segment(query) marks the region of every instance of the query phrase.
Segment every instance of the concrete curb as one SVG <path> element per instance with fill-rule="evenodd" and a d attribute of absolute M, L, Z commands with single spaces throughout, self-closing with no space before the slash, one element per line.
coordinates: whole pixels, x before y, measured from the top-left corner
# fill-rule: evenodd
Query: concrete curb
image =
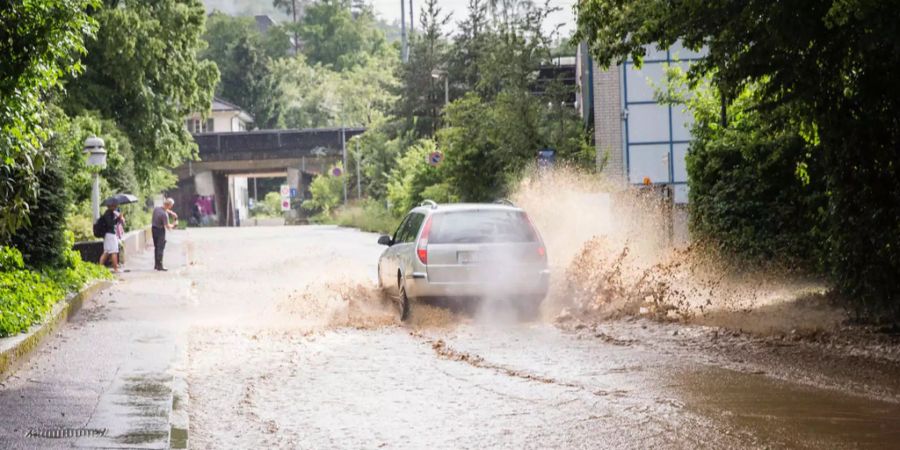
<path fill-rule="evenodd" d="M 103 280 L 92 284 L 58 302 L 52 310 L 49 316 L 43 323 L 34 326 L 26 333 L 0 339 L 0 380 L 7 378 L 15 369 L 28 360 L 31 354 L 39 347 L 43 340 L 61 325 L 77 314 L 84 302 L 110 286 L 112 282 Z"/>
<path fill-rule="evenodd" d="M 190 448 L 189 441 L 189 396 L 188 385 L 186 380 L 184 374 L 178 373 L 173 377 L 172 388 L 173 392 L 172 401 L 172 407 L 169 422 L 170 427 L 169 440 L 169 449 L 186 449 Z"/>

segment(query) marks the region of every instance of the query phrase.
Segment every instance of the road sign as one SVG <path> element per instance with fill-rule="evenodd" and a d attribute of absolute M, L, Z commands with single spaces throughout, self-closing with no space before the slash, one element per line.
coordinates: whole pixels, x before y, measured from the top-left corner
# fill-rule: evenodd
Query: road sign
<path fill-rule="evenodd" d="M 288 184 L 284 184 L 280 186 L 281 208 L 282 211 L 290 211 L 291 207 L 292 188 Z"/>
<path fill-rule="evenodd" d="M 440 165 L 444 158 L 444 155 L 439 151 L 434 151 L 429 154 L 428 159 L 428 163 L 433 166 L 437 166 Z"/>
<path fill-rule="evenodd" d="M 544 148 L 538 151 L 537 158 L 538 168 L 544 169 L 552 167 L 555 163 L 556 151 L 551 148 Z"/>
<path fill-rule="evenodd" d="M 334 167 L 332 170 L 332 176 L 337 177 L 341 176 L 342 175 L 342 171 L 341 168 L 337 167 Z"/>
<path fill-rule="evenodd" d="M 291 187 L 290 190 L 290 198 L 296 198 L 298 193 L 298 192 L 297 188 Z"/>

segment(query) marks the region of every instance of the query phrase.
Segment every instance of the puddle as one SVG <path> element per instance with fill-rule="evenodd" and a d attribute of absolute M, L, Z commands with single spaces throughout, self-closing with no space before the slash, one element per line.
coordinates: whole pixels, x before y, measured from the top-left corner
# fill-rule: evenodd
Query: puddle
<path fill-rule="evenodd" d="M 835 448 L 895 448 L 900 440 L 900 405 L 774 380 L 761 375 L 749 374 L 720 369 L 702 370 L 677 374 L 675 389 L 683 391 L 685 405 L 688 409 L 718 420 L 742 433 L 748 433 L 765 446 L 818 449 Z"/>

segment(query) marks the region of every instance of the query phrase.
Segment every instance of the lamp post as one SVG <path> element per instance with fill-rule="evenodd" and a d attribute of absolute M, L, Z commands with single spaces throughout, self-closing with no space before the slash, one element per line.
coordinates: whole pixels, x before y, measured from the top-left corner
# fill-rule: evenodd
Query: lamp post
<path fill-rule="evenodd" d="M 447 70 L 438 69 L 434 69 L 431 74 L 432 78 L 439 80 L 442 76 L 444 80 L 445 100 L 445 107 L 449 102 L 449 78 Z"/>
<path fill-rule="evenodd" d="M 95 136 L 91 136 L 86 139 L 84 143 L 84 153 L 88 155 L 86 166 L 96 168 L 93 172 L 92 195 L 92 206 L 93 220 L 96 221 L 100 216 L 100 197 L 99 170 L 106 166 L 107 152 L 104 147 L 104 140 Z"/>

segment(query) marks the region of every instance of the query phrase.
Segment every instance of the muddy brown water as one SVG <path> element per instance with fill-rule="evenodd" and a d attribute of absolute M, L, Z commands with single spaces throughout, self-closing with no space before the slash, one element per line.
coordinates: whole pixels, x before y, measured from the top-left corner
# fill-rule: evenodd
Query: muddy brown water
<path fill-rule="evenodd" d="M 759 374 L 749 374 L 712 367 L 678 372 L 672 387 L 681 394 L 687 409 L 714 417 L 745 433 L 754 442 L 771 446 L 814 449 L 833 448 L 896 448 L 900 443 L 900 404 L 867 399 L 839 392 L 798 385 L 769 378 Z"/>

